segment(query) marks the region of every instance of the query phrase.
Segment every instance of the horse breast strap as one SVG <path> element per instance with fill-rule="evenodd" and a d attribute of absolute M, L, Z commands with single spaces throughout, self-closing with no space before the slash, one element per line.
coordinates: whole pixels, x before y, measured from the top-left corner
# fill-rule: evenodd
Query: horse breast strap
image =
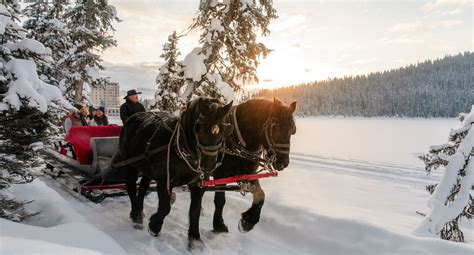
<path fill-rule="evenodd" d="M 232 112 L 232 116 L 231 120 L 234 127 L 235 134 L 236 134 L 239 141 L 238 141 L 241 146 L 246 147 L 246 143 L 242 136 L 237 120 L 237 116 L 236 110 L 237 112 L 237 106 L 235 106 Z"/>

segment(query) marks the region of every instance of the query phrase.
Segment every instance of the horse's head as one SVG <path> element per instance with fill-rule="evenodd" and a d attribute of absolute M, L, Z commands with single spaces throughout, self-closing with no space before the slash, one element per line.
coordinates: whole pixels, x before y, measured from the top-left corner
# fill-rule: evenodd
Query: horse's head
<path fill-rule="evenodd" d="M 271 108 L 271 112 L 264 125 L 264 129 L 265 143 L 264 147 L 270 155 L 268 156 L 274 157 L 272 164 L 273 168 L 280 171 L 287 167 L 289 163 L 290 143 L 291 136 L 296 133 L 296 127 L 293 115 L 296 108 L 296 102 L 287 105 L 277 99 L 274 99 Z"/>
<path fill-rule="evenodd" d="M 227 117 L 232 107 L 232 102 L 225 105 L 215 99 L 205 98 L 198 98 L 194 103 L 194 113 L 196 117 L 194 122 L 193 131 L 195 135 L 197 150 L 196 148 L 200 161 L 200 168 L 205 172 L 212 172 L 217 166 L 218 161 L 221 156 L 220 153 L 225 153 L 222 151 L 224 148 L 224 136 L 230 132 L 232 132 L 232 125 L 227 123 Z"/>

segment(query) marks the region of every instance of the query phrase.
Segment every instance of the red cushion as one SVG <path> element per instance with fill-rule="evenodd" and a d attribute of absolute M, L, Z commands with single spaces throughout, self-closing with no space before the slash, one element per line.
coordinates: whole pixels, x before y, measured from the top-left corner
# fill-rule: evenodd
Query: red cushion
<path fill-rule="evenodd" d="M 71 127 L 65 138 L 73 147 L 78 161 L 82 164 L 92 164 L 93 158 L 92 147 L 91 149 L 90 142 L 91 138 L 98 137 L 110 137 L 119 136 L 122 126 L 113 126 L 110 125 L 106 126 L 75 126 Z"/>

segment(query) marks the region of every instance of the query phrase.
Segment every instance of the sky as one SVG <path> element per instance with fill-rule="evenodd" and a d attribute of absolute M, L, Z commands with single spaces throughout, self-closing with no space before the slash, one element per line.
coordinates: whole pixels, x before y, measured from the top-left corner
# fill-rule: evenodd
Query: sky
<path fill-rule="evenodd" d="M 400 1 L 378 0 L 365 1 L 357 0 L 274 0 L 274 6 L 280 16 L 270 25 L 271 35 L 258 39 L 274 50 L 267 58 L 262 60 L 258 70 L 260 83 L 248 88 L 269 88 L 292 85 L 309 81 L 367 73 L 400 67 L 428 59 L 434 59 L 467 51 L 473 51 L 474 31 L 473 0 L 408 0 Z M 160 58 L 162 47 L 168 37 L 173 31 L 184 32 L 191 23 L 197 12 L 199 0 L 108 0 L 115 6 L 122 21 L 115 24 L 115 35 L 119 46 L 105 50 L 103 56 L 107 70 L 104 74 L 120 84 L 122 90 L 137 88 L 142 89 L 146 95 L 150 96 L 156 88 L 155 78 L 158 73 L 158 67 L 164 62 Z M 179 48 L 183 57 L 198 45 L 198 32 L 193 32 L 180 39 Z"/>

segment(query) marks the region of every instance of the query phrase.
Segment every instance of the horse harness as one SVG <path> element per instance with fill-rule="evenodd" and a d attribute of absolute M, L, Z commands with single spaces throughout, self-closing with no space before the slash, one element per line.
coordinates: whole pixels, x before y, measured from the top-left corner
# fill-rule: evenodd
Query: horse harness
<path fill-rule="evenodd" d="M 221 142 L 216 145 L 206 146 L 201 143 L 195 130 L 193 129 L 196 139 L 196 144 L 198 148 L 196 155 L 193 155 L 185 136 L 180 135 L 185 132 L 181 120 L 181 116 L 176 118 L 176 123 L 173 129 L 166 124 L 167 119 L 163 119 L 161 116 L 154 114 L 160 119 L 160 123 L 156 128 L 152 136 L 148 139 L 144 153 L 128 159 L 112 164 L 113 168 L 121 167 L 145 159 L 151 167 L 151 162 L 150 157 L 155 154 L 165 151 L 167 151 L 167 190 L 170 191 L 170 174 L 169 170 L 171 147 L 175 145 L 176 154 L 185 162 L 191 170 L 200 174 L 199 179 L 204 179 L 206 174 L 211 174 L 222 164 L 225 154 L 237 156 L 249 160 L 262 167 L 261 171 L 265 170 L 274 171 L 272 164 L 276 157 L 276 153 L 289 154 L 290 148 L 290 143 L 278 143 L 273 140 L 273 129 L 275 125 L 270 113 L 261 130 L 260 134 L 264 133 L 268 149 L 264 150 L 261 146 L 258 150 L 251 151 L 246 148 L 247 145 L 241 134 L 236 114 L 237 106 L 234 106 L 230 114 L 230 121 L 234 128 L 233 132 L 229 135 L 223 138 Z M 150 150 L 153 140 L 157 132 L 162 126 L 172 134 L 168 144 Z M 214 156 L 221 153 L 219 160 L 214 168 L 209 172 L 204 172 L 201 168 L 201 154 L 209 156 Z"/>
<path fill-rule="evenodd" d="M 272 163 L 275 159 L 276 153 L 289 154 L 290 150 L 290 143 L 278 143 L 273 140 L 273 129 L 276 124 L 273 121 L 270 114 L 266 120 L 260 132 L 260 134 L 264 133 L 268 149 L 264 150 L 261 146 L 258 150 L 251 151 L 246 148 L 247 145 L 241 133 L 237 119 L 237 106 L 235 106 L 230 114 L 230 119 L 231 123 L 234 127 L 234 131 L 226 140 L 229 146 L 224 147 L 227 154 L 236 156 L 247 159 L 262 167 L 262 170 L 267 170 L 274 171 Z"/>

